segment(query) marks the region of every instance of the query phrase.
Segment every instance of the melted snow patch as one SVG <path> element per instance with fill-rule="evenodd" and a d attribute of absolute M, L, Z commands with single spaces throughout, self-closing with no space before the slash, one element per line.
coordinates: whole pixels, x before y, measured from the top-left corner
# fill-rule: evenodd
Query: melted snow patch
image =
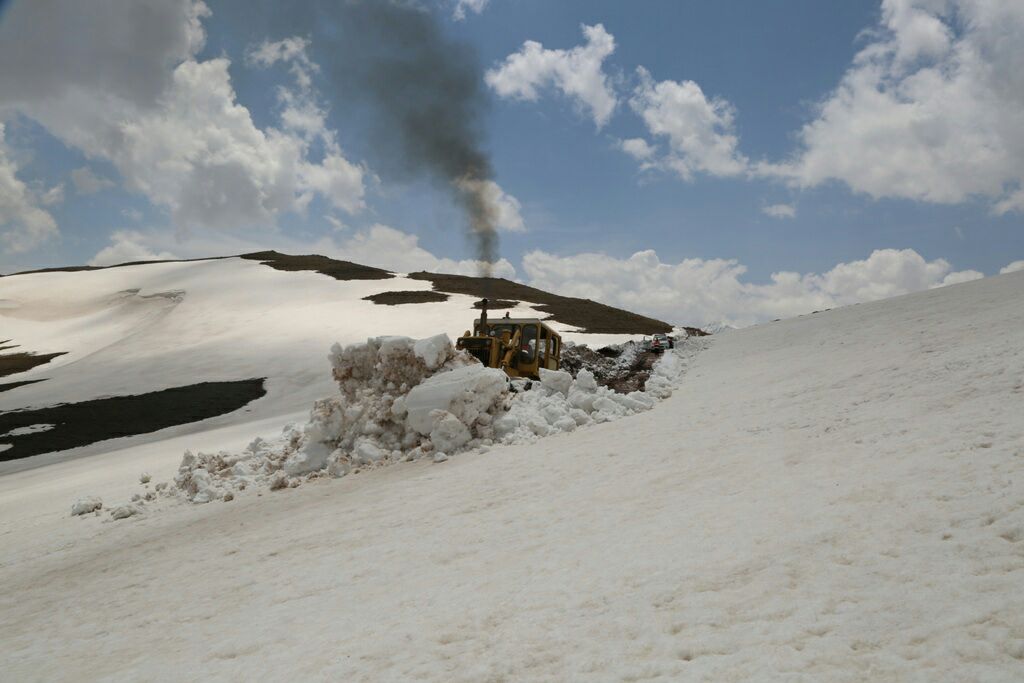
<path fill-rule="evenodd" d="M 52 429 L 57 425 L 53 424 L 48 424 L 40 423 L 16 428 L 0 435 L 0 437 L 15 437 L 48 431 Z"/>

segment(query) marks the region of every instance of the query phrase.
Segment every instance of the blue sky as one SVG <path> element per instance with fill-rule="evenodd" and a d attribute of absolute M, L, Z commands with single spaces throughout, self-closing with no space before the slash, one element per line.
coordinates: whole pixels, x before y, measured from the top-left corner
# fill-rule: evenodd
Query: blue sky
<path fill-rule="evenodd" d="M 759 2 L 442 0 L 423 4 L 448 40 L 472 45 L 489 105 L 481 124 L 508 219 L 500 232 L 505 276 L 674 318 L 747 322 L 993 274 L 1024 257 L 1024 153 L 1019 66 L 1024 64 L 1024 14 L 1015 2 L 888 0 Z M 75 3 L 54 3 L 49 11 L 15 0 L 0 10 L 0 117 L 0 234 L 5 238 L 0 271 L 147 257 L 191 257 L 272 247 L 375 260 L 385 267 L 466 270 L 465 219 L 443 187 L 388 176 L 367 133 L 368 114 L 330 78 L 339 31 L 330 18 L 292 20 L 242 1 L 143 0 L 152 12 L 133 11 L 128 0 L 104 0 L 84 19 Z M 196 161 L 196 155 L 223 142 L 233 176 Z M 315 113 L 315 124 L 289 128 L 285 111 Z M 625 140 L 644 141 L 644 159 L 623 151 Z M 609 46 L 603 52 L 583 34 L 585 26 Z M 59 44 L 57 54 L 40 58 L 40 44 Z M 797 285 L 771 278 L 782 271 L 797 274 Z M 196 104 L 211 93 L 221 98 L 207 110 Z M 224 101 L 236 107 L 224 121 Z"/>

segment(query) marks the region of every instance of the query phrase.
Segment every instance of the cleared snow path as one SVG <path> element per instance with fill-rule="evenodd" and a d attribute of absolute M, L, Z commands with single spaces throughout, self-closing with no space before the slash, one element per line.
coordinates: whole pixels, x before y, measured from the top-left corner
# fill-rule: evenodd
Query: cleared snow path
<path fill-rule="evenodd" d="M 1024 285 L 1024 272 L 728 333 L 695 359 L 680 391 L 652 410 L 632 418 L 434 465 L 418 462 L 215 505 L 170 507 L 162 514 L 110 523 L 91 516 L 69 520 L 67 505 L 83 478 L 82 460 L 0 478 L 0 670 L 13 680 L 66 678 L 136 680 L 218 679 L 507 681 L 532 680 L 1020 681 L 1024 673 Z M 97 473 L 87 488 L 108 499 Z M 112 467 L 107 478 L 123 480 L 124 468 Z"/>

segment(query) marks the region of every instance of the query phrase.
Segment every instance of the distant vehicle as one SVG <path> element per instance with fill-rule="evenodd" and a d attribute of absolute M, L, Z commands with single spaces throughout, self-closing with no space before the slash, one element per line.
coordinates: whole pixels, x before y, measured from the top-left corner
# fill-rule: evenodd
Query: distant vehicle
<path fill-rule="evenodd" d="M 670 349 L 674 348 L 674 340 L 670 337 L 661 333 L 653 335 L 653 336 L 650 342 L 650 351 L 657 353 L 661 353 L 666 349 Z"/>

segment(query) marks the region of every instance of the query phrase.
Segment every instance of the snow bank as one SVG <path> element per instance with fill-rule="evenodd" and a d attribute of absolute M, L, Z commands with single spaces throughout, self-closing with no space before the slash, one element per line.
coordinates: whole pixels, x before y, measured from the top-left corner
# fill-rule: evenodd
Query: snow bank
<path fill-rule="evenodd" d="M 458 453 L 498 444 L 519 443 L 647 411 L 660 399 L 668 397 L 685 369 L 685 352 L 666 352 L 653 369 L 645 391 L 621 394 L 598 384 L 590 370 L 581 370 L 574 379 L 568 372 L 541 370 L 541 382 L 510 381 L 502 371 L 484 367 L 465 352 L 456 351 L 446 334 L 419 340 L 396 336 L 371 338 L 366 343 L 332 347 L 329 359 L 340 395 L 315 402 L 306 425 L 289 424 L 275 440 L 256 439 L 241 453 L 185 453 L 173 485 L 160 489 L 199 504 L 221 499 L 252 486 L 263 486 L 275 490 L 297 486 L 303 481 L 325 476 L 342 477 L 354 470 L 427 457 L 439 463 Z"/>

